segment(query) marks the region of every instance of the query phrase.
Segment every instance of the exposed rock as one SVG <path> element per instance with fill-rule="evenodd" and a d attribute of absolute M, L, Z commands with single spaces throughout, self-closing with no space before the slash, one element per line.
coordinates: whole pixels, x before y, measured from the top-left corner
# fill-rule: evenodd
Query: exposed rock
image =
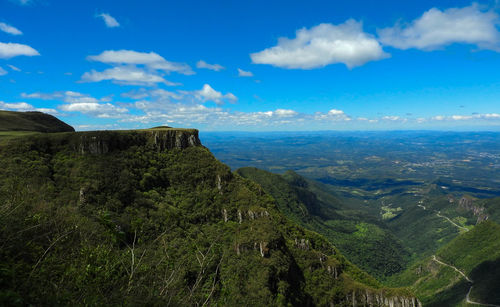
<path fill-rule="evenodd" d="M 82 135 L 81 140 L 79 147 L 79 151 L 82 155 L 87 153 L 92 154 L 104 154 L 109 152 L 109 149 L 108 142 L 102 139 L 101 140 L 98 136 L 94 136 L 86 137 L 88 136 L 83 136 Z"/>
<path fill-rule="evenodd" d="M 488 219 L 490 217 L 485 213 L 485 208 L 474 204 L 474 200 L 472 198 L 465 196 L 463 196 L 459 201 L 459 207 L 460 207 L 465 210 L 470 211 L 474 214 L 473 215 L 477 217 L 476 225 Z"/>
<path fill-rule="evenodd" d="M 327 268 L 328 273 L 329 273 L 336 279 L 338 279 L 339 274 L 340 276 L 340 271 L 336 266 L 332 266 L 328 265 Z"/>
<path fill-rule="evenodd" d="M 182 149 L 189 147 L 201 145 L 198 135 L 198 131 L 191 132 L 183 130 L 177 130 L 173 129 L 171 130 L 163 130 L 151 131 L 154 139 L 154 143 L 157 147 L 159 151 L 167 150 L 175 148 Z"/>
<path fill-rule="evenodd" d="M 79 204 L 82 206 L 86 205 L 87 201 L 86 194 L 86 189 L 82 187 L 81 189 L 80 187 L 79 198 Z"/>
<path fill-rule="evenodd" d="M 218 191 L 220 192 L 221 195 L 222 193 L 222 183 L 221 176 L 219 175 L 217 175 L 216 183 Z"/>
<path fill-rule="evenodd" d="M 225 222 L 229 221 L 228 220 L 228 214 L 226 209 L 224 209 L 222 210 L 224 221 Z"/>
<path fill-rule="evenodd" d="M 300 249 L 305 250 L 309 250 L 310 248 L 310 244 L 309 240 L 303 239 L 297 240 L 299 239 L 295 238 L 295 246 Z"/>
<path fill-rule="evenodd" d="M 345 299 L 348 304 L 352 306 L 374 306 L 381 307 L 422 307 L 421 303 L 418 299 L 414 297 L 394 296 L 388 296 L 381 291 L 372 290 L 364 289 L 366 290 L 357 289 L 346 295 Z"/>
<path fill-rule="evenodd" d="M 124 133 L 123 131 L 104 131 L 82 132 L 76 133 L 81 137 L 75 147 L 80 154 L 90 154 L 97 155 L 104 154 L 116 150 L 122 150 L 132 146 L 153 146 L 156 150 L 161 151 L 170 150 L 175 148 L 179 149 L 183 149 L 194 146 L 202 146 L 198 136 L 198 131 L 194 129 L 161 129 L 153 130 L 138 130 Z"/>
<path fill-rule="evenodd" d="M 260 248 L 260 253 L 262 257 L 270 256 L 269 255 L 269 249 L 267 245 L 269 244 L 266 242 L 260 242 L 259 246 Z"/>

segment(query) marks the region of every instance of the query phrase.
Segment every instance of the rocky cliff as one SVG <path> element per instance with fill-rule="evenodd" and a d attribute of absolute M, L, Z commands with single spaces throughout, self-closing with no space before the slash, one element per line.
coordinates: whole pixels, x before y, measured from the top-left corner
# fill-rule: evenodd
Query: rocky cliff
<path fill-rule="evenodd" d="M 116 150 L 124 150 L 131 146 L 148 146 L 152 147 L 158 151 L 170 150 L 175 148 L 182 149 L 193 146 L 202 146 L 198 134 L 198 130 L 194 129 L 157 128 L 159 129 L 152 129 L 129 131 L 106 131 L 80 132 L 76 134 L 79 138 L 77 144 L 74 144 L 74 148 L 81 154 L 104 154 Z"/>
<path fill-rule="evenodd" d="M 460 208 L 464 209 L 464 210 L 472 212 L 473 215 L 477 217 L 477 221 L 476 224 L 478 224 L 488 219 L 490 217 L 486 214 L 485 210 L 486 211 L 484 207 L 475 204 L 473 199 L 472 198 L 467 196 L 464 196 L 460 199 L 458 204 Z"/>

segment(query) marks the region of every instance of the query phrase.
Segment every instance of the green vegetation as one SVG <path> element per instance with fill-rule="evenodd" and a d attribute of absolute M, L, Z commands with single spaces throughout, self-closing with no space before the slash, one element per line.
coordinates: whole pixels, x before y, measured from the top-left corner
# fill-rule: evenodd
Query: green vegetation
<path fill-rule="evenodd" d="M 393 208 L 389 207 L 391 206 L 383 206 L 381 207 L 382 211 L 382 219 L 386 220 L 391 219 L 397 216 L 399 212 L 403 211 L 401 207 Z"/>
<path fill-rule="evenodd" d="M 337 247 L 352 261 L 363 269 L 378 277 L 385 277 L 401 271 L 406 266 L 405 259 L 409 256 L 397 239 L 393 236 L 374 218 L 350 207 L 342 203 L 321 185 L 316 184 L 291 171 L 281 175 L 274 174 L 254 168 L 240 168 L 237 173 L 260 184 L 264 190 L 275 198 L 280 210 L 292 220 L 300 225 L 323 235 L 333 244 Z"/>
<path fill-rule="evenodd" d="M 259 185 L 232 173 L 228 167 L 217 161 L 205 147 L 197 145 L 196 130 L 161 129 L 141 131 L 41 134 L 13 138 L 0 148 L 0 255 L 0 305 L 178 305 L 259 306 L 352 305 L 355 298 L 361 304 L 369 293 L 390 297 L 397 296 L 412 297 L 406 289 L 384 289 L 370 276 L 353 265 L 323 237 L 294 224 L 280 212 L 273 198 L 266 194 Z M 321 206 L 312 211 L 322 216 L 336 210 Z M 289 210 L 297 213 L 302 209 L 291 206 Z"/>
<path fill-rule="evenodd" d="M 472 301 L 490 304 L 500 304 L 500 266 L 500 225 L 490 221 L 486 221 L 478 225 L 468 232 L 462 234 L 440 249 L 436 254 L 436 258 L 439 262 L 430 257 L 414 265 L 402 273 L 392 277 L 390 284 L 410 286 L 425 305 L 434 306 L 456 306 L 463 302 L 472 284 L 473 286 L 469 296 Z M 474 282 L 469 282 L 452 267 L 456 268 Z"/>
<path fill-rule="evenodd" d="M 0 131 L 21 131 L 44 132 L 71 132 L 75 130 L 70 126 L 51 115 L 39 112 L 24 112 L 2 111 L 0 109 Z"/>

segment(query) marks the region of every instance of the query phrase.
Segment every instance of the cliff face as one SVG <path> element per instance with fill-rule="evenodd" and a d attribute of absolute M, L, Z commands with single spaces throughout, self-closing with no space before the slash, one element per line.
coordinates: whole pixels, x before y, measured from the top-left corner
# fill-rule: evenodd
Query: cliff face
<path fill-rule="evenodd" d="M 465 196 L 463 196 L 459 201 L 459 207 L 467 211 L 472 211 L 473 215 L 477 217 L 477 221 L 476 224 L 478 224 L 488 219 L 489 217 L 486 213 L 484 207 L 474 204 L 474 200 L 472 198 Z"/>
<path fill-rule="evenodd" d="M 381 291 L 358 290 L 346 295 L 346 300 L 351 306 L 356 307 L 374 306 L 401 307 L 421 307 L 422 305 L 419 300 L 414 297 L 408 296 L 392 296 L 385 294 Z"/>
<path fill-rule="evenodd" d="M 82 154 L 105 154 L 111 151 L 120 150 L 125 150 L 131 146 L 150 146 L 159 152 L 176 148 L 181 149 L 194 146 L 202 146 L 198 134 L 198 130 L 188 129 L 162 128 L 164 129 L 153 129 L 132 131 L 128 132 L 118 131 L 114 132 L 110 131 L 82 132 L 78 133 L 80 137 L 75 149 Z"/>

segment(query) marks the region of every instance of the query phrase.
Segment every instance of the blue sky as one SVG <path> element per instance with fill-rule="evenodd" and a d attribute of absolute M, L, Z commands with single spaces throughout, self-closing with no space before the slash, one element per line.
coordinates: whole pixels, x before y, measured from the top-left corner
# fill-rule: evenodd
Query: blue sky
<path fill-rule="evenodd" d="M 374 130 L 399 129 L 500 130 L 500 7 L 496 2 L 444 1 L 251 1 L 102 1 L 0 0 L 0 109 L 25 111 L 40 110 L 56 115 L 79 130 L 143 128 L 164 124 L 177 127 L 193 127 L 206 130 Z"/>

